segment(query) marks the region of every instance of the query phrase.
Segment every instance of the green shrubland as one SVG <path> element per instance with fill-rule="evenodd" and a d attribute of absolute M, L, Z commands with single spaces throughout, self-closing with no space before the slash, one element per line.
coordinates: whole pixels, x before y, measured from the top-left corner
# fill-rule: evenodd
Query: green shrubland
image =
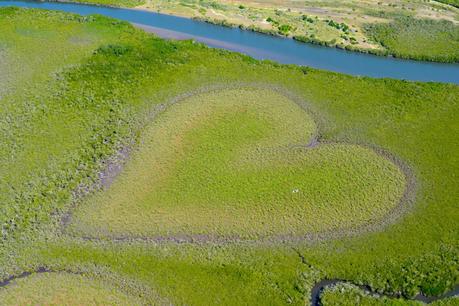
<path fill-rule="evenodd" d="M 98 16 L 85 17 L 48 11 L 2 8 L 0 12 L 0 45 L 5 55 L 1 64 L 9 73 L 1 76 L 0 119 L 0 194 L 2 238 L 0 248 L 0 274 L 2 279 L 44 266 L 57 271 L 87 273 L 87 277 L 121 289 L 126 284 L 128 296 L 143 294 L 158 300 L 191 305 L 214 304 L 304 304 L 314 283 L 323 278 L 338 278 L 368 285 L 376 291 L 402 293 L 406 298 L 420 291 L 430 295 L 438 295 L 452 288 L 459 280 L 458 258 L 457 167 L 459 87 L 451 84 L 425 83 L 355 77 L 312 69 L 260 61 L 238 54 L 209 48 L 190 41 L 175 42 L 161 40 L 125 23 Z M 154 114 L 177 96 L 196 93 L 198 88 L 230 87 L 236 84 L 269 87 L 292 93 L 307 104 L 320 131 L 320 141 L 334 143 L 343 142 L 382 148 L 406 163 L 417 183 L 413 205 L 397 222 L 377 231 L 314 243 L 307 240 L 295 243 L 189 243 L 132 240 L 111 241 L 110 236 L 90 241 L 83 236 L 72 237 L 62 231 L 63 216 L 80 208 L 85 194 L 90 193 L 94 196 L 101 185 L 100 173 L 119 159 L 123 148 L 142 148 L 141 139 Z M 256 128 L 265 129 L 264 120 L 256 119 Z M 192 143 L 201 133 L 189 137 Z M 302 124 L 310 122 L 304 117 Z"/>
<path fill-rule="evenodd" d="M 459 9 L 459 1 L 457 0 L 438 0 L 438 2 L 444 3 L 450 5 L 455 6 L 453 7 L 458 7 Z"/>
<path fill-rule="evenodd" d="M 410 301 L 404 300 L 403 298 L 387 297 L 376 293 L 370 294 L 352 285 L 344 284 L 339 284 L 325 289 L 321 296 L 321 304 L 325 306 L 331 305 L 335 306 L 342 305 L 357 305 L 378 306 L 382 305 L 403 306 L 415 306 L 426 305 L 423 302 L 414 300 Z M 458 298 L 452 297 L 431 302 L 429 305 L 438 306 L 453 306 L 458 304 Z"/>
<path fill-rule="evenodd" d="M 403 17 L 397 18 L 394 22 L 386 24 L 376 24 L 367 26 L 366 30 L 371 38 L 384 46 L 388 51 L 388 53 L 397 57 L 431 61 L 448 62 L 459 62 L 459 27 L 452 22 L 444 20 L 440 21 L 425 19 L 417 19 L 409 17 Z"/>

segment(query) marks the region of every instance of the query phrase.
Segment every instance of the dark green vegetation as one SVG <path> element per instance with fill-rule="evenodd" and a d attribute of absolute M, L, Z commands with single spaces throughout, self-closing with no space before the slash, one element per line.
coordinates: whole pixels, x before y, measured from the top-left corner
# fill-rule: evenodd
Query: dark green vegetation
<path fill-rule="evenodd" d="M 420 306 L 425 304 L 419 301 L 411 301 L 409 302 L 399 298 L 378 297 L 377 295 L 371 295 L 356 287 L 351 285 L 341 284 L 343 285 L 337 285 L 324 291 L 321 296 L 321 304 L 324 306 L 335 306 L 358 305 L 378 306 L 385 305 L 400 305 Z M 452 297 L 429 303 L 433 306 L 454 306 L 459 304 L 459 298 Z"/>
<path fill-rule="evenodd" d="M 0 104 L 0 173 L 1 221 L 0 272 L 2 278 L 41 266 L 60 271 L 77 272 L 120 288 L 130 296 L 142 294 L 152 299 L 190 305 L 225 304 L 286 304 L 303 305 L 309 298 L 313 284 L 323 278 L 338 278 L 366 284 L 377 290 L 412 296 L 421 291 L 429 295 L 441 294 L 459 282 L 459 227 L 457 207 L 459 87 L 454 85 L 360 78 L 310 69 L 257 61 L 241 55 L 213 49 L 191 42 L 167 42 L 137 30 L 128 24 L 101 17 L 84 18 L 62 13 L 2 8 L 0 12 L 0 44 L 2 52 L 0 78 L 2 93 Z M 63 233 L 61 223 L 63 213 L 81 205 L 79 197 L 100 185 L 99 174 L 126 144 L 138 148 L 141 133 L 157 107 L 179 95 L 217 84 L 224 87 L 235 83 L 255 83 L 282 87 L 306 101 L 312 112 L 319 115 L 317 121 L 323 141 L 369 144 L 383 148 L 402 159 L 412 168 L 418 184 L 414 206 L 401 220 L 383 230 L 337 240 L 329 240 L 313 244 L 306 241 L 293 244 L 229 243 L 224 244 L 133 241 L 90 240 L 70 237 Z"/>
<path fill-rule="evenodd" d="M 394 22 L 386 24 L 375 24 L 367 27 L 366 29 L 370 37 L 384 46 L 388 51 L 388 53 L 397 57 L 444 62 L 459 62 L 459 27 L 450 21 L 438 21 L 426 19 L 418 19 L 407 17 L 402 18 L 397 18 Z"/>
<path fill-rule="evenodd" d="M 98 142 L 97 136 L 104 128 L 104 123 L 95 119 L 104 117 L 107 121 L 116 110 L 114 103 L 107 101 L 104 108 L 95 101 L 92 107 L 94 111 L 100 107 L 100 111 L 89 115 L 79 102 L 81 87 L 77 88 L 60 78 L 72 79 L 71 72 L 65 72 L 72 65 L 79 64 L 82 60 L 91 56 L 101 43 L 108 43 L 112 39 L 121 35 L 125 24 L 117 26 L 116 22 L 91 17 L 87 18 L 50 12 L 35 11 L 32 19 L 32 11 L 5 8 L 1 10 L 0 26 L 2 29 L 1 44 L 5 46 L 2 61 L 5 69 L 0 70 L 3 94 L 0 106 L 0 127 L 2 143 L 0 151 L 0 171 L 2 175 L 0 179 L 0 212 L 2 227 L 2 239 L 9 239 L 16 230 L 29 229 L 48 217 L 56 208 L 68 202 L 72 192 L 79 184 L 88 179 L 88 174 L 95 171 L 95 163 L 82 163 L 81 157 L 88 153 L 86 159 L 93 159 L 92 153 L 103 154 L 109 146 L 87 143 L 85 148 L 80 144 L 83 139 Z"/>
<path fill-rule="evenodd" d="M 459 0 L 436 0 L 439 2 L 454 6 L 455 7 L 459 8 Z"/>

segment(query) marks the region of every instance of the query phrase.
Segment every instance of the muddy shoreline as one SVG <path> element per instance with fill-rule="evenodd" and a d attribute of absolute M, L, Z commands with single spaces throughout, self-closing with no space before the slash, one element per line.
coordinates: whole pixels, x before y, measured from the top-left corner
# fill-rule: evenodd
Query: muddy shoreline
<path fill-rule="evenodd" d="M 370 296 L 376 297 L 383 297 L 392 298 L 396 299 L 401 298 L 412 301 L 416 301 L 421 302 L 427 304 L 440 300 L 456 296 L 459 296 L 459 285 L 457 285 L 451 290 L 439 296 L 427 296 L 422 293 L 420 293 L 413 297 L 407 297 L 400 294 L 380 293 L 373 290 L 370 286 L 366 285 L 360 285 L 350 281 L 339 279 L 323 279 L 314 285 L 311 291 L 311 306 L 318 306 L 322 305 L 321 300 L 321 295 L 325 289 L 341 284 L 349 284 L 354 286 L 360 289 Z"/>

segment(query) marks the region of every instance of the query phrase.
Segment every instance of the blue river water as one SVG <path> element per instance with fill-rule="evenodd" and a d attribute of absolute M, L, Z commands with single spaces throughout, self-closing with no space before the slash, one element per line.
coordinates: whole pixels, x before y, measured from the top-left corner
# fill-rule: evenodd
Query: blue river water
<path fill-rule="evenodd" d="M 218 26 L 190 19 L 167 15 L 143 10 L 115 8 L 78 4 L 52 2 L 18 1 L 0 0 L 0 6 L 11 6 L 57 10 L 75 13 L 83 15 L 99 14 L 131 22 L 162 37 L 180 39 L 194 39 L 213 47 L 222 48 L 243 53 L 257 59 L 268 59 L 281 63 L 303 65 L 347 74 L 380 78 L 386 77 L 391 78 L 418 81 L 433 81 L 459 84 L 459 63 L 450 64 L 416 61 L 400 59 L 389 57 L 383 57 L 302 43 L 290 39 L 271 36 L 243 30 Z"/>

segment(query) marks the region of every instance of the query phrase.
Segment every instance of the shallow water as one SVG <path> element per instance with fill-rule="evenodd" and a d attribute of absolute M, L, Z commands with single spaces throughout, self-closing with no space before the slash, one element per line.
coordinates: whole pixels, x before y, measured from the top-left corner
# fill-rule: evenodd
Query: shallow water
<path fill-rule="evenodd" d="M 76 13 L 83 15 L 94 14 L 100 14 L 128 21 L 140 25 L 164 38 L 183 39 L 194 39 L 210 46 L 244 53 L 257 59 L 267 59 L 286 64 L 296 64 L 348 74 L 381 78 L 385 77 L 408 80 L 445 82 L 459 84 L 459 64 L 436 63 L 406 60 L 389 57 L 383 57 L 302 43 L 289 39 L 276 37 L 238 29 L 219 26 L 189 19 L 140 10 L 115 8 L 77 4 L 49 2 L 21 1 L 10 1 L 0 0 L 0 6 L 11 6 L 50 9 Z"/>

